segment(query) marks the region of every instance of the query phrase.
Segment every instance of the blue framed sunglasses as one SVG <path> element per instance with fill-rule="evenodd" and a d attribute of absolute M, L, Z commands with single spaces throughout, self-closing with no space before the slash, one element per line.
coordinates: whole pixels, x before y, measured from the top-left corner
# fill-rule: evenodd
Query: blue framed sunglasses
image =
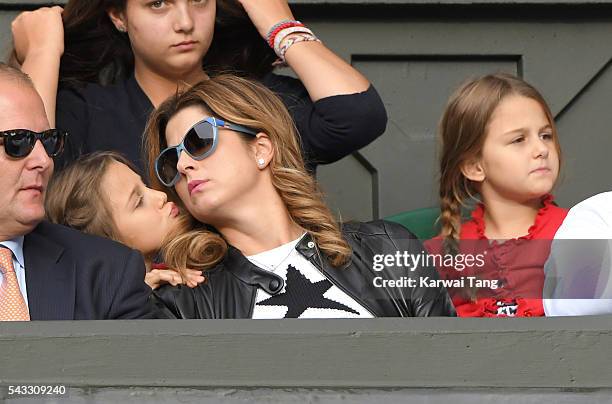
<path fill-rule="evenodd" d="M 227 122 L 223 120 L 212 117 L 208 117 L 196 123 L 188 130 L 181 143 L 175 146 L 169 147 L 163 150 L 156 159 L 155 164 L 155 171 L 158 178 L 163 185 L 167 187 L 174 186 L 180 177 L 177 166 L 181 151 L 185 151 L 192 158 L 196 160 L 202 160 L 212 154 L 216 148 L 218 141 L 218 128 L 224 128 L 251 135 L 256 136 L 257 132 L 241 125 Z"/>

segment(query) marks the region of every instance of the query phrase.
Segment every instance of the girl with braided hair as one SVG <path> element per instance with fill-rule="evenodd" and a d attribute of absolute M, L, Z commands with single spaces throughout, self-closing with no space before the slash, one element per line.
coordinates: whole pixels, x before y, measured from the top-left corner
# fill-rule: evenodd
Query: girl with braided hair
<path fill-rule="evenodd" d="M 473 267 L 468 271 L 450 268 L 440 268 L 442 278 L 464 277 L 471 272 L 477 279 L 496 279 L 496 290 L 480 289 L 471 282 L 459 289 L 450 291 L 459 316 L 472 317 L 519 316 L 544 316 L 541 298 L 544 277 L 543 266 L 550 250 L 550 241 L 566 215 L 567 211 L 555 205 L 551 193 L 559 174 L 561 151 L 553 116 L 544 99 L 536 89 L 521 79 L 507 74 L 492 74 L 464 83 L 451 97 L 441 120 L 439 131 L 441 143 L 440 168 L 440 235 L 425 244 L 429 251 L 453 255 L 471 253 L 485 257 L 483 267 Z M 462 211 L 470 206 L 470 202 L 477 202 L 468 221 L 462 221 Z"/>

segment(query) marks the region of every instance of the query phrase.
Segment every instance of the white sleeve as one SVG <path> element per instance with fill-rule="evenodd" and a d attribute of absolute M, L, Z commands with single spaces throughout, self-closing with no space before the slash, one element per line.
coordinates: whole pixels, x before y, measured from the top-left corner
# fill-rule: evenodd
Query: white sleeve
<path fill-rule="evenodd" d="M 551 254 L 544 267 L 545 279 L 543 304 L 546 316 L 564 316 L 612 314 L 612 280 L 609 275 L 612 268 L 612 192 L 606 192 L 590 198 L 573 207 L 558 230 L 551 246 Z"/>
<path fill-rule="evenodd" d="M 544 299 L 543 302 L 545 315 L 549 317 L 558 316 L 570 316 L 593 315 L 597 315 L 612 314 L 612 299 Z"/>

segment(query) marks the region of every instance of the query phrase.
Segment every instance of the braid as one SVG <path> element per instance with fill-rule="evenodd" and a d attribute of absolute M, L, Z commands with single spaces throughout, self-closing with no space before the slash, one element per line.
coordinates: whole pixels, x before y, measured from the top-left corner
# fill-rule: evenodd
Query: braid
<path fill-rule="evenodd" d="M 455 193 L 449 196 L 441 192 L 441 211 L 440 220 L 442 224 L 441 236 L 443 237 L 443 242 L 442 246 L 444 254 L 456 255 L 460 253 L 460 241 L 461 221 L 462 217 L 461 213 L 461 209 L 465 200 Z M 477 301 L 477 296 L 478 288 L 474 286 L 462 288 L 460 292 L 462 296 L 472 301 Z M 469 187 L 463 190 L 467 192 L 467 196 L 474 198 L 469 191 Z"/>
<path fill-rule="evenodd" d="M 441 193 L 441 198 L 440 202 L 441 210 L 440 218 L 441 224 L 441 235 L 444 239 L 443 244 L 443 250 L 445 254 L 450 254 L 455 255 L 459 253 L 459 243 L 461 224 L 461 201 L 456 198 Z"/>

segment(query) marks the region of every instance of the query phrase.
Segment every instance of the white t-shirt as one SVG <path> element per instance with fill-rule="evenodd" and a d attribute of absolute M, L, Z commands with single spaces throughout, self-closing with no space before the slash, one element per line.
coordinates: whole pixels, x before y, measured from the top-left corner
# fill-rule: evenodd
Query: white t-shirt
<path fill-rule="evenodd" d="M 610 275 L 612 268 L 612 207 L 612 192 L 605 192 L 582 201 L 571 209 L 555 235 L 550 256 L 544 267 L 545 277 L 544 296 L 548 297 L 543 302 L 545 312 L 547 316 L 563 316 L 612 314 L 612 279 Z M 566 299 L 561 297 L 575 295 L 581 296 L 583 291 L 588 291 L 589 299 Z"/>
<path fill-rule="evenodd" d="M 356 301 L 332 283 L 312 264 L 297 251 L 295 247 L 304 236 L 273 249 L 246 258 L 262 269 L 272 272 L 284 279 L 285 283 L 282 291 L 273 296 L 261 289 L 257 290 L 256 303 L 253 312 L 252 319 L 307 318 L 370 318 L 375 317 Z"/>

